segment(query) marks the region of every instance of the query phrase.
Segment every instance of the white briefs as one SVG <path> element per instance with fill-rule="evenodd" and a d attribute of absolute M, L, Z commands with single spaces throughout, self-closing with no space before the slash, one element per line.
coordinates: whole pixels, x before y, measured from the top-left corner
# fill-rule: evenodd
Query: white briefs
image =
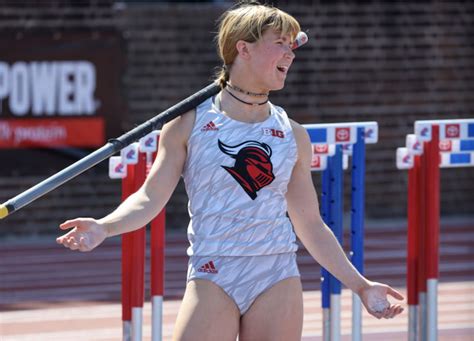
<path fill-rule="evenodd" d="M 235 303 L 239 309 L 241 316 L 245 314 L 257 297 L 278 282 L 287 278 L 300 276 L 296 261 L 296 253 L 287 253 L 257 256 L 193 256 L 189 258 L 187 280 L 188 282 L 194 279 L 203 279 L 211 281 L 224 290 Z"/>

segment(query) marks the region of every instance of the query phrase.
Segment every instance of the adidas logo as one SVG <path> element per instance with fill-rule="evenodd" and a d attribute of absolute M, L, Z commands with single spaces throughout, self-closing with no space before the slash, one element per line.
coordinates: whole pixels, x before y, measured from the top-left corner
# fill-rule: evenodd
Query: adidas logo
<path fill-rule="evenodd" d="M 215 274 L 219 272 L 218 271 L 215 267 L 213 261 L 209 261 L 209 262 L 200 267 L 197 271 L 200 272 L 211 273 Z"/>
<path fill-rule="evenodd" d="M 205 125 L 201 128 L 201 131 L 216 131 L 220 129 L 215 125 L 213 121 L 211 121 Z"/>

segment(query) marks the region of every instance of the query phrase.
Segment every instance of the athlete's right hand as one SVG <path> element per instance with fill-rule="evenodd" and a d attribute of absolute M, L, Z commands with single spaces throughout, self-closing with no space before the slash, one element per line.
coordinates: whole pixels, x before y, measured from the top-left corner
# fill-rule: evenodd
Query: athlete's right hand
<path fill-rule="evenodd" d="M 102 243 L 107 237 L 107 231 L 105 227 L 96 220 L 91 218 L 78 218 L 71 220 L 67 220 L 59 226 L 63 230 L 73 228 L 72 230 L 56 239 L 56 242 L 72 250 L 78 250 L 83 252 L 90 251 Z"/>

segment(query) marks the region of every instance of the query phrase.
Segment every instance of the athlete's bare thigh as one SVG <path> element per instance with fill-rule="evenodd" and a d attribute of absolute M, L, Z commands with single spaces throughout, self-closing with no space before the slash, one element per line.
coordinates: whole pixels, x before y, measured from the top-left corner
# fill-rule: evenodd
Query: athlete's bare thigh
<path fill-rule="evenodd" d="M 233 301 L 220 287 L 208 280 L 195 279 L 188 282 L 185 293 L 177 318 L 174 331 L 173 340 L 178 341 L 194 341 L 198 339 L 205 341 L 235 341 L 238 336 L 240 315 L 238 308 Z"/>
<path fill-rule="evenodd" d="M 280 281 L 260 295 L 241 319 L 239 341 L 246 341 L 257 340 L 262 341 L 301 341 L 303 318 L 303 310 L 302 289 L 301 282 L 299 277 L 292 277 Z"/>

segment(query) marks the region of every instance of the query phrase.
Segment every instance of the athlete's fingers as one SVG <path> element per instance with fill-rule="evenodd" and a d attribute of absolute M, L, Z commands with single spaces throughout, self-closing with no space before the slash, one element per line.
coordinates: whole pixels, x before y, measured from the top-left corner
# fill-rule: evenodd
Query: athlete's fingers
<path fill-rule="evenodd" d="M 63 237 L 65 238 L 62 238 L 61 243 L 64 247 L 68 248 L 69 246 L 69 242 L 67 237 Z"/>
<path fill-rule="evenodd" d="M 399 300 L 404 300 L 404 296 L 399 292 L 389 286 L 387 288 L 387 294 L 388 294 L 395 298 Z"/>
<path fill-rule="evenodd" d="M 400 305 L 397 304 L 396 307 L 394 315 L 394 317 L 397 315 L 401 314 L 404 310 L 404 308 Z"/>
<path fill-rule="evenodd" d="M 374 311 L 373 310 L 372 315 L 378 319 L 381 319 L 383 317 L 383 313 L 381 312 Z"/>
<path fill-rule="evenodd" d="M 387 310 L 384 315 L 384 318 L 389 319 L 393 318 L 396 310 L 396 306 L 392 306 L 388 309 Z"/>
<path fill-rule="evenodd" d="M 392 318 L 398 315 L 404 311 L 402 310 L 404 310 L 402 306 L 398 304 L 397 304 L 393 306 L 392 305 L 389 318 Z"/>
<path fill-rule="evenodd" d="M 66 238 L 64 239 L 62 244 L 66 247 L 69 248 L 70 244 L 70 239 L 68 238 Z"/>
<path fill-rule="evenodd" d="M 397 315 L 396 311 L 397 312 L 398 307 L 392 307 L 390 310 L 390 312 L 388 316 L 389 319 L 390 317 L 390 319 L 395 317 Z"/>
<path fill-rule="evenodd" d="M 77 250 L 79 248 L 79 244 L 77 242 L 73 241 L 70 245 L 70 249 L 73 250 Z"/>
<path fill-rule="evenodd" d="M 378 319 L 379 319 L 383 318 L 385 313 L 388 309 L 386 308 L 382 309 L 384 310 L 379 310 L 375 309 L 372 307 L 368 307 L 367 311 L 372 315 Z"/>
<path fill-rule="evenodd" d="M 64 239 L 68 239 L 73 232 L 75 230 L 72 230 L 60 236 L 56 239 L 58 243 L 62 243 L 66 240 Z"/>
<path fill-rule="evenodd" d="M 60 228 L 64 230 L 64 229 L 68 229 L 76 226 L 80 223 L 81 219 L 77 218 L 77 219 L 68 220 L 59 225 Z"/>
<path fill-rule="evenodd" d="M 73 235 L 72 235 L 67 238 L 66 239 L 67 247 L 71 248 L 74 243 L 76 243 L 76 241 Z"/>
<path fill-rule="evenodd" d="M 81 237 L 79 241 L 79 251 L 84 252 L 89 251 L 89 248 L 87 244 L 86 243 L 86 239 L 83 237 Z"/>

